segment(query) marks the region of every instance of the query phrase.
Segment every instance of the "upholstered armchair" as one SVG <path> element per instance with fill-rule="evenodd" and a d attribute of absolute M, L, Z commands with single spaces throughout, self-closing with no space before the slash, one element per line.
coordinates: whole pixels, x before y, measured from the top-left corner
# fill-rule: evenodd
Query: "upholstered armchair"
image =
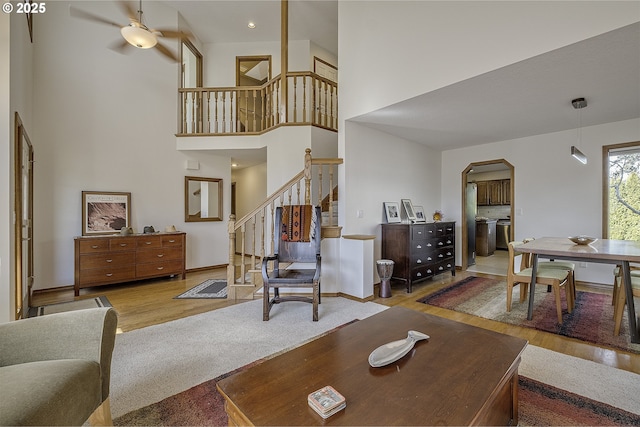
<path fill-rule="evenodd" d="M 82 425 L 88 420 L 93 425 L 112 425 L 109 401 L 110 369 L 118 316 L 113 308 L 95 308 L 47 315 L 0 324 L 0 425 Z"/>

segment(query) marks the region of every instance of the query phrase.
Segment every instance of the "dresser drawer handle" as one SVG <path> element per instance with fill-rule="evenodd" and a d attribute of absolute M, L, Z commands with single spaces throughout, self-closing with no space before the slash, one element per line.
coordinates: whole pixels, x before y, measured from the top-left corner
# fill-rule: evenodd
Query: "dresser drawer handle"
<path fill-rule="evenodd" d="M 110 259 L 107 259 L 106 262 L 108 263 L 110 263 L 114 260 Z"/>
<path fill-rule="evenodd" d="M 157 257 L 159 258 L 161 258 L 165 255 L 163 254 L 158 254 Z"/>
<path fill-rule="evenodd" d="M 430 257 L 428 257 L 427 260 L 430 261 L 433 259 Z"/>
<path fill-rule="evenodd" d="M 438 246 L 442 246 L 445 244 L 442 242 L 438 242 Z"/>
<path fill-rule="evenodd" d="M 440 258 L 444 258 L 444 255 L 443 254 L 439 254 L 438 257 Z"/>
<path fill-rule="evenodd" d="M 422 274 L 418 272 L 416 275 L 417 277 L 421 277 L 422 275 Z"/>
<path fill-rule="evenodd" d="M 100 247 L 97 245 L 92 245 L 92 247 L 91 245 L 92 249 L 97 249 Z"/>
<path fill-rule="evenodd" d="M 450 251 L 446 253 L 447 256 L 451 256 L 452 254 Z"/>
<path fill-rule="evenodd" d="M 418 231 L 417 234 L 421 235 L 422 233 L 422 231 Z"/>
<path fill-rule="evenodd" d="M 125 243 L 120 243 L 121 248 L 122 247 L 125 247 L 129 244 Z"/>
<path fill-rule="evenodd" d="M 428 242 L 427 247 L 432 247 L 432 245 L 433 244 L 429 243 Z"/>
<path fill-rule="evenodd" d="M 417 259 L 416 262 L 417 264 L 421 264 L 422 262 L 422 260 L 421 259 Z"/>
<path fill-rule="evenodd" d="M 423 247 L 420 245 L 416 245 L 417 250 L 418 249 L 421 249 Z"/>
<path fill-rule="evenodd" d="M 161 267 L 157 267 L 157 270 L 163 270 L 164 268 L 162 265 Z"/>
<path fill-rule="evenodd" d="M 428 230 L 429 233 L 433 233 L 433 230 Z"/>
<path fill-rule="evenodd" d="M 171 243 L 175 243 L 176 241 L 177 240 L 172 239 L 167 242 Z"/>
<path fill-rule="evenodd" d="M 432 273 L 432 271 L 433 270 L 429 269 L 428 268 L 427 273 Z"/>
<path fill-rule="evenodd" d="M 149 245 L 153 242 L 146 241 L 148 242 L 145 242 L 145 244 Z"/>
<path fill-rule="evenodd" d="M 113 276 L 113 273 L 107 273 L 106 276 L 109 277 Z"/>
<path fill-rule="evenodd" d="M 445 270 L 444 269 L 441 265 L 439 268 L 439 271 Z"/>

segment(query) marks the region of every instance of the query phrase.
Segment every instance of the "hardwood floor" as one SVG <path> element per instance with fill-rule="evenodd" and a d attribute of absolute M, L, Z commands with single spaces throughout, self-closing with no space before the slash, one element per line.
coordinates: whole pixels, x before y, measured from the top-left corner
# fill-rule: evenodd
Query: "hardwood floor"
<path fill-rule="evenodd" d="M 118 312 L 119 318 L 119 331 L 124 332 L 240 303 L 245 301 L 229 301 L 225 299 L 174 299 L 174 297 L 209 278 L 225 279 L 226 268 L 218 268 L 210 270 L 188 273 L 185 280 L 178 278 L 143 281 L 132 284 L 116 285 L 82 289 L 80 296 L 76 299 L 105 295 Z M 640 355 L 600 347 L 554 334 L 497 322 L 416 302 L 420 298 L 472 274 L 487 277 L 501 277 L 477 272 L 458 272 L 454 279 L 448 273 L 438 276 L 434 279 L 414 284 L 412 293 L 408 294 L 401 287 L 393 286 L 391 298 L 373 298 L 374 302 L 389 306 L 397 305 L 495 331 L 524 338 L 534 345 L 599 363 L 640 374 Z M 74 300 L 73 289 L 44 291 L 33 296 L 32 305 L 36 306 Z M 607 293 L 601 287 L 578 284 L 578 289 L 593 292 Z"/>

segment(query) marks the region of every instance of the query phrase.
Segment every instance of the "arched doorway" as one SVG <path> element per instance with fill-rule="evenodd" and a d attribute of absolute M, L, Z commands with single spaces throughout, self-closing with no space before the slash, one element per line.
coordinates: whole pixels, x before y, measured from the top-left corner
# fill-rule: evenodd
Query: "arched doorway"
<path fill-rule="evenodd" d="M 461 176 L 462 190 L 462 222 L 461 226 L 462 232 L 462 270 L 468 270 L 470 258 L 474 258 L 475 247 L 470 247 L 471 242 L 475 242 L 475 235 L 471 235 L 475 230 L 475 220 L 476 212 L 473 199 L 474 197 L 472 188 L 468 188 L 468 184 L 475 182 L 477 177 L 488 176 L 493 173 L 497 174 L 501 173 L 506 174 L 509 178 L 507 193 L 505 195 L 508 199 L 510 207 L 508 210 L 511 223 L 509 234 L 509 241 L 514 240 L 515 220 L 514 211 L 515 201 L 514 192 L 515 194 L 514 166 L 504 159 L 497 159 L 495 160 L 483 161 L 470 163 L 462 172 Z"/>

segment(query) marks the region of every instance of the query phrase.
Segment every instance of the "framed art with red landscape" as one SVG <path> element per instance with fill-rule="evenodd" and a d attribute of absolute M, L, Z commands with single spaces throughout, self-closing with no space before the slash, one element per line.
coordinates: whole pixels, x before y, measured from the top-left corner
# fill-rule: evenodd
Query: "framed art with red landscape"
<path fill-rule="evenodd" d="M 130 227 L 131 197 L 131 192 L 110 192 L 82 191 L 82 236 L 97 235 L 114 234 L 120 231 L 124 227 Z"/>

